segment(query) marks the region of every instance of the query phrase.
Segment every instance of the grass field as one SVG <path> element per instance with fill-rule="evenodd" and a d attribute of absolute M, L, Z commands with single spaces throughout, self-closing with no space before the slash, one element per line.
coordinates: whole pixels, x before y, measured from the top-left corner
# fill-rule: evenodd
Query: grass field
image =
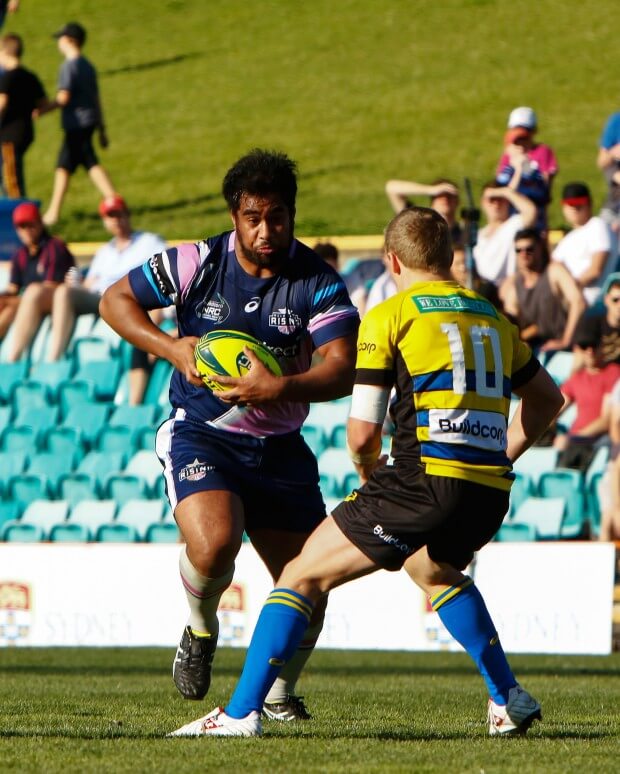
<path fill-rule="evenodd" d="M 395 176 L 428 181 L 439 175 L 472 179 L 476 193 L 494 171 L 509 110 L 522 103 L 534 106 L 540 115 L 540 138 L 555 148 L 561 165 L 558 186 L 571 179 L 586 179 L 600 201 L 605 187 L 594 162 L 601 130 L 606 117 L 619 107 L 614 78 L 620 62 L 616 28 L 617 4 L 612 0 L 513 0 L 391 0 L 379 4 L 372 0 L 315 0 L 310 4 L 285 0 L 264 0 L 258 5 L 237 0 L 131 0 L 24 0 L 21 11 L 4 26 L 23 35 L 26 42 L 25 64 L 37 71 L 53 94 L 60 58 L 50 34 L 70 18 L 80 20 L 90 32 L 85 52 L 98 67 L 112 146 L 101 155 L 116 185 L 134 208 L 136 225 L 158 231 L 167 239 L 200 237 L 229 225 L 219 192 L 223 173 L 234 160 L 254 145 L 282 148 L 298 161 L 301 175 L 297 233 L 309 235 L 380 233 L 391 213 L 382 190 L 386 179 Z M 97 195 L 82 171 L 76 176 L 59 230 L 69 241 L 105 238 L 96 211 Z M 29 193 L 47 203 L 60 136 L 58 114 L 42 118 L 28 161 Z M 557 196 L 551 211 L 551 226 L 561 225 Z"/>
<path fill-rule="evenodd" d="M 159 649 L 7 649 L 0 651 L 0 770 L 26 772 L 294 772 L 486 772 L 617 772 L 620 735 L 620 707 L 618 703 L 620 653 L 609 657 L 512 657 L 516 674 L 543 705 L 544 722 L 535 724 L 526 738 L 502 739 L 486 737 L 484 688 L 467 658 L 460 654 L 435 654 L 317 651 L 301 685 L 316 719 L 302 724 L 267 724 L 264 739 L 164 739 L 167 732 L 226 701 L 242 663 L 243 652 L 229 649 L 218 650 L 211 693 L 204 703 L 188 703 L 177 697 L 170 675 L 171 652 Z"/>

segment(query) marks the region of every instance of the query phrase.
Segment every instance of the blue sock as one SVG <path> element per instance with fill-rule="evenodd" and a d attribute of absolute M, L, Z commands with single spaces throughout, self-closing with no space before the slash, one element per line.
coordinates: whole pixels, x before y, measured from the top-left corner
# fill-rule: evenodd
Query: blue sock
<path fill-rule="evenodd" d="M 274 589 L 265 602 L 256 625 L 246 657 L 242 673 L 229 703 L 225 709 L 226 714 L 234 718 L 244 718 L 253 710 L 260 711 L 266 696 L 280 670 L 296 651 L 307 627 L 313 610 L 313 602 L 289 589 Z"/>
<path fill-rule="evenodd" d="M 482 597 L 471 578 L 466 578 L 462 584 L 450 587 L 432 597 L 431 604 L 449 633 L 460 643 L 474 661 L 486 683 L 491 698 L 498 704 L 507 704 L 509 690 L 517 684 L 506 658 L 493 623 Z"/>

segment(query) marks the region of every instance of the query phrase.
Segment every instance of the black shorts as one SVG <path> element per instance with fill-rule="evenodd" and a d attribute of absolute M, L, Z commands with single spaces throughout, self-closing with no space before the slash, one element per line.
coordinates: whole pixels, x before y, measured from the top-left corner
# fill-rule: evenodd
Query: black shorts
<path fill-rule="evenodd" d="M 490 541 L 501 525 L 509 504 L 509 492 L 460 479 L 429 475 L 419 466 L 414 466 L 404 478 L 393 466 L 384 466 L 375 472 L 366 485 L 357 490 L 333 511 L 335 522 L 349 540 L 380 567 L 392 571 L 399 570 L 410 555 L 426 544 L 432 560 L 444 562 L 462 570 L 471 562 L 474 552 Z"/>
<path fill-rule="evenodd" d="M 216 429 L 185 416 L 183 411 L 177 410 L 174 416 L 160 426 L 156 439 L 156 452 L 164 469 L 167 496 L 173 509 L 187 496 L 201 491 L 220 490 L 233 492 L 241 498 L 244 508 L 245 528 L 249 535 L 255 528 L 268 528 L 291 532 L 310 533 L 325 517 L 325 507 L 319 487 L 319 477 L 316 459 L 298 431 L 282 435 L 259 438 Z"/>
<path fill-rule="evenodd" d="M 81 165 L 87 170 L 100 163 L 94 149 L 92 139 L 95 130 L 94 126 L 86 128 L 73 130 L 65 132 L 63 144 L 60 150 L 57 162 L 57 168 L 61 168 L 66 170 L 72 174 Z"/>

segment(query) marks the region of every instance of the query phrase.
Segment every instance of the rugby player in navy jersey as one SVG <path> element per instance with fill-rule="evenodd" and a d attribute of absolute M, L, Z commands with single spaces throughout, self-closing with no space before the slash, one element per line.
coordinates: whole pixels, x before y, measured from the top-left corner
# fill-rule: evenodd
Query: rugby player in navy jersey
<path fill-rule="evenodd" d="M 208 691 L 218 633 L 217 604 L 231 581 L 244 529 L 274 579 L 300 550 L 306 538 L 325 516 L 316 460 L 299 433 L 311 401 L 328 401 L 351 393 L 359 316 L 338 273 L 293 236 L 297 186 L 295 164 L 286 155 L 257 149 L 240 159 L 226 174 L 222 187 L 235 230 L 155 255 L 108 289 L 101 300 L 101 316 L 122 336 L 136 346 L 175 365 L 170 387 L 171 416 L 157 432 L 156 450 L 163 467 L 168 497 L 185 543 L 180 555 L 180 574 L 191 611 L 173 665 L 174 684 L 186 699 L 202 699 Z M 275 376 L 247 349 L 251 370 L 240 379 L 219 378 L 228 390 L 215 394 L 204 385 L 195 366 L 194 349 L 200 335 L 217 330 L 237 330 L 259 339 L 279 361 L 283 376 Z M 316 607 L 296 654 L 274 683 L 264 705 L 265 716 L 279 720 L 305 719 L 309 715 L 295 689 L 296 681 L 322 629 L 325 604 Z M 151 323 L 148 310 L 176 304 L 179 339 L 170 336 Z M 313 353 L 321 355 L 311 367 Z"/>
<path fill-rule="evenodd" d="M 450 275 L 452 249 L 447 222 L 432 209 L 415 207 L 401 212 L 388 226 L 385 237 L 386 255 L 399 292 L 366 314 L 360 326 L 355 384 L 347 433 L 349 452 L 364 485 L 347 497 L 315 530 L 299 555 L 287 565 L 264 606 L 257 623 L 240 679 L 229 704 L 176 730 L 171 736 L 259 736 L 262 732 L 260 712 L 263 699 L 280 668 L 292 657 L 317 606 L 331 589 L 382 568 L 391 571 L 404 569 L 427 594 L 445 627 L 473 659 L 489 690 L 488 725 L 490 735 L 523 734 L 541 713 L 540 705 L 514 678 L 486 606 L 472 579 L 462 573 L 477 551 L 495 535 L 508 508 L 512 463 L 541 435 L 563 404 L 562 395 L 511 324 L 485 298 L 457 284 Z M 386 465 L 380 456 L 382 427 L 392 386 L 397 391 L 391 406 L 395 427 L 390 460 Z M 509 428 L 507 422 L 512 391 L 522 398 Z"/>

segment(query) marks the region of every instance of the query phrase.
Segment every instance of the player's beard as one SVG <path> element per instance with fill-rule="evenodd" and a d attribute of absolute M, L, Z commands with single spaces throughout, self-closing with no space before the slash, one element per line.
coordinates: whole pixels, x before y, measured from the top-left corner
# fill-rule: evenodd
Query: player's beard
<path fill-rule="evenodd" d="M 283 265 L 287 258 L 290 249 L 290 245 L 280 248 L 275 249 L 270 255 L 263 255 L 258 251 L 251 248 L 241 243 L 240 247 L 244 257 L 251 263 L 259 268 L 276 269 Z"/>

